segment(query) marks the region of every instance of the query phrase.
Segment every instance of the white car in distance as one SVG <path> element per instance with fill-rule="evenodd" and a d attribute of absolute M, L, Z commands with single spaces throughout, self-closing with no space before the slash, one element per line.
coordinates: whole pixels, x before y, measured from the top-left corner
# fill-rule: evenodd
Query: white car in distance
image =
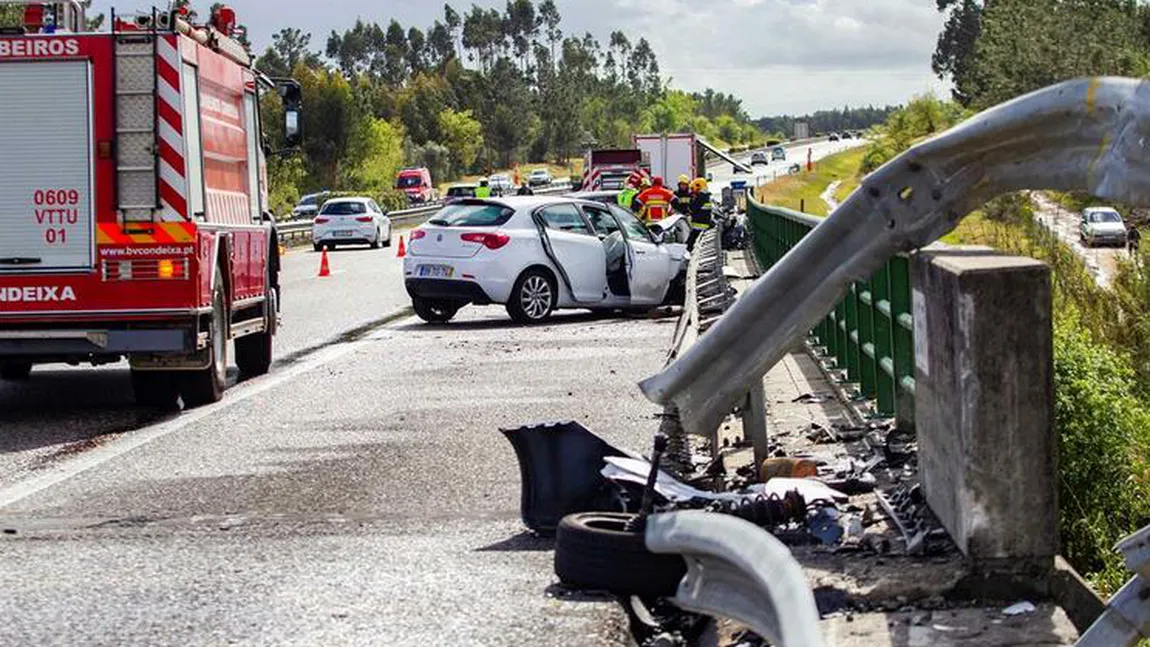
<path fill-rule="evenodd" d="M 374 200 L 364 197 L 333 198 L 323 204 L 313 221 L 312 236 L 314 250 L 319 251 L 324 248 L 335 249 L 338 245 L 359 244 L 369 245 L 373 249 L 391 245 L 392 229 L 390 220 Z"/>
<path fill-rule="evenodd" d="M 558 197 L 517 196 L 500 199 L 468 199 L 445 207 L 426 223 L 413 230 L 404 263 L 405 284 L 417 315 L 429 323 L 446 323 L 465 305 L 503 304 L 516 323 L 542 323 L 557 309 L 626 310 L 651 308 L 682 300 L 688 255 L 685 244 L 659 242 L 632 213 L 615 205 Z"/>
<path fill-rule="evenodd" d="M 549 186 L 553 183 L 553 178 L 549 170 L 543 168 L 531 170 L 528 176 L 527 184 L 531 187 Z"/>
<path fill-rule="evenodd" d="M 1080 228 L 1080 238 L 1089 248 L 1101 244 L 1107 244 L 1125 246 L 1127 242 L 1127 230 L 1124 222 L 1118 211 L 1109 207 L 1088 207 L 1082 212 Z"/>

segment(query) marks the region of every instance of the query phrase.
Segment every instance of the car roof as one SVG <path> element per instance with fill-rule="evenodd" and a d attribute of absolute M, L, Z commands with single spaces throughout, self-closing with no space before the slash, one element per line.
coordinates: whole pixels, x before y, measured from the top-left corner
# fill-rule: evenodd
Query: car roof
<path fill-rule="evenodd" d="M 549 170 L 544 168 L 537 168 L 539 169 L 534 169 L 531 171 L 529 171 L 533 174 L 538 173 L 549 173 Z"/>
<path fill-rule="evenodd" d="M 479 185 L 476 183 L 457 183 L 459 184 L 454 184 L 449 187 L 449 189 L 460 188 L 477 188 Z"/>
<path fill-rule="evenodd" d="M 1094 207 L 1088 207 L 1084 209 L 1084 213 L 1109 212 L 1117 212 L 1117 209 L 1110 207 L 1100 207 L 1096 206 Z"/>
<path fill-rule="evenodd" d="M 327 201 L 327 204 L 346 202 L 363 202 L 372 201 L 373 199 L 369 197 L 357 196 L 349 196 L 345 197 L 334 198 Z"/>
<path fill-rule="evenodd" d="M 579 191 L 566 194 L 567 197 L 578 198 L 612 196 L 618 195 L 622 191 L 618 190 L 598 190 L 596 191 Z"/>

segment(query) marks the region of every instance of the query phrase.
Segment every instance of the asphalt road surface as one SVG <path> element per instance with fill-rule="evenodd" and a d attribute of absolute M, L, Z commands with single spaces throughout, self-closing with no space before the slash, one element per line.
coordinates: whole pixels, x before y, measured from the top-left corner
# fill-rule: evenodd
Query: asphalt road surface
<path fill-rule="evenodd" d="M 35 368 L 33 379 L 25 383 L 0 382 L 0 487 L 32 470 L 53 464 L 56 460 L 91 448 L 116 436 L 163 419 L 162 414 L 134 407 L 126 362 L 98 369 L 52 365 Z M 395 257 L 395 247 L 376 250 L 354 247 L 328 253 L 333 276 L 323 279 L 317 277 L 321 255 L 302 249 L 293 250 L 284 258 L 282 274 L 282 326 L 275 339 L 275 355 L 282 366 L 361 327 L 368 326 L 400 311 L 411 303 L 402 287 L 402 262 Z M 231 382 L 236 381 L 236 371 L 233 366 Z"/>
<path fill-rule="evenodd" d="M 711 190 L 714 195 L 721 195 L 722 188 L 730 185 L 732 180 L 745 180 L 752 186 L 758 186 L 769 182 L 788 173 L 791 166 L 797 163 L 805 166 L 809 150 L 812 161 L 817 161 L 834 154 L 859 146 L 864 145 L 867 141 L 853 138 L 834 142 L 824 140 L 807 144 L 783 145 L 787 152 L 787 159 L 752 166 L 753 174 L 735 173 L 731 165 L 721 161 L 708 161 L 708 170 L 712 175 Z M 770 155 L 770 148 L 733 155 L 735 159 L 749 165 L 753 152 L 766 152 L 769 161 Z"/>
<path fill-rule="evenodd" d="M 635 384 L 661 368 L 675 319 L 625 319 L 563 312 L 547 327 L 515 327 L 500 307 L 466 308 L 450 326 L 427 326 L 412 318 L 394 248 L 347 249 L 328 254 L 333 276 L 318 278 L 320 254 L 296 249 L 284 259 L 282 329 L 276 340 L 277 363 L 269 376 L 232 385 L 222 403 L 173 415 L 135 408 L 125 364 L 101 368 L 38 367 L 27 384 L 0 383 L 0 618 L 0 645 L 437 644 L 498 645 L 626 645 L 626 621 L 613 599 L 567 596 L 554 586 L 551 543 L 526 534 L 519 520 L 520 470 L 499 428 L 574 418 L 619 446 L 644 452 L 659 422 Z M 844 145 L 813 144 L 816 160 Z M 760 177 L 783 164 L 755 168 Z"/>
<path fill-rule="evenodd" d="M 580 313 L 560 314 L 550 326 L 514 327 L 501 307 L 467 308 L 448 326 L 428 326 L 407 315 L 386 324 L 381 319 L 407 304 L 393 250 L 331 253 L 332 278 L 313 279 L 320 255 L 296 250 L 285 261 L 284 333 L 276 350 L 296 357 L 277 365 L 270 376 L 235 385 L 220 404 L 163 418 L 132 408 L 125 368 L 38 370 L 26 386 L 0 386 L 0 617 L 0 645 L 434 644 L 475 645 L 609 645 L 627 642 L 626 621 L 613 599 L 564 596 L 553 584 L 551 543 L 526 534 L 519 520 L 520 473 L 513 451 L 498 429 L 545 421 L 577 419 L 618 445 L 643 451 L 659 423 L 635 383 L 661 368 L 675 319 L 602 318 Z"/>

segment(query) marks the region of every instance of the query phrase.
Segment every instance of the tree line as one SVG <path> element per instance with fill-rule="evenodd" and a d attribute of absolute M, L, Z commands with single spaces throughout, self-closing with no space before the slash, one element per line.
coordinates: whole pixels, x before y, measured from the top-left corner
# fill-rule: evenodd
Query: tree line
<path fill-rule="evenodd" d="M 841 109 L 821 110 L 810 114 L 799 116 L 783 115 L 758 119 L 755 123 L 763 132 L 779 133 L 788 137 L 793 136 L 795 123 L 807 122 L 810 134 L 864 130 L 883 122 L 898 108 L 894 106 L 877 107 L 869 106 L 856 108 L 846 107 Z"/>
<path fill-rule="evenodd" d="M 736 97 L 711 90 L 692 94 L 668 87 L 649 41 L 614 30 L 603 42 L 591 33 L 567 34 L 555 0 L 508 0 L 503 10 L 474 7 L 464 14 L 447 4 L 429 27 L 405 26 L 394 20 L 384 24 L 360 20 L 343 32 L 330 32 L 321 50 L 306 31 L 294 28 L 281 29 L 258 59 L 259 68 L 270 75 L 297 78 L 303 87 L 305 140 L 300 155 L 273 161 L 271 169 L 277 214 L 301 191 L 339 187 L 388 194 L 398 165 L 428 166 L 436 182 L 508 167 L 523 162 L 565 163 L 590 146 L 628 146 L 634 133 L 693 131 L 720 145 L 749 145 L 766 140 Z M 267 102 L 265 124 L 276 120 L 274 97 Z"/>
<path fill-rule="evenodd" d="M 1150 7 L 1135 0 L 937 0 L 939 9 L 947 16 L 932 59 L 932 67 L 939 76 L 954 82 L 953 98 L 965 107 L 982 109 L 1063 80 L 1090 75 L 1144 76 L 1150 69 Z"/>

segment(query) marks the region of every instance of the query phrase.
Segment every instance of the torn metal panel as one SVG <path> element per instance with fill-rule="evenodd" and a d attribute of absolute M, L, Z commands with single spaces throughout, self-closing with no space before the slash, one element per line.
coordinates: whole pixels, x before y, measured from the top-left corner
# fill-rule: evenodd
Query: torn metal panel
<path fill-rule="evenodd" d="M 781 647 L 820 647 L 825 644 L 819 626 L 819 616 L 813 594 L 808 588 L 803 569 L 784 544 L 767 532 L 746 521 L 729 516 L 697 511 L 685 511 L 655 515 L 648 519 L 644 540 L 649 550 L 656 553 L 682 555 L 687 562 L 688 572 L 681 582 L 674 603 L 687 610 L 731 619 L 745 625 L 774 645 Z"/>
<path fill-rule="evenodd" d="M 500 430 L 513 446 L 519 463 L 521 478 L 521 514 L 524 524 L 533 531 L 541 533 L 553 533 L 564 515 L 576 512 L 604 510 L 612 508 L 610 498 L 611 488 L 599 473 L 607 457 L 629 457 L 627 453 L 613 447 L 577 422 L 538 425 Z"/>
<path fill-rule="evenodd" d="M 1145 144 L 1150 127 L 1150 84 L 1124 78 L 1095 78 L 1070 81 L 1019 98 L 987 111 L 895 158 L 866 178 L 859 189 L 751 287 L 703 338 L 663 371 L 641 383 L 642 392 L 656 404 L 676 403 L 687 431 L 706 435 L 742 399 L 748 388 L 803 339 L 807 332 L 844 296 L 851 282 L 869 278 L 891 255 L 918 249 L 952 230 L 965 215 L 995 195 L 1026 189 L 1077 191 L 1136 205 L 1150 204 L 1150 157 Z"/>

